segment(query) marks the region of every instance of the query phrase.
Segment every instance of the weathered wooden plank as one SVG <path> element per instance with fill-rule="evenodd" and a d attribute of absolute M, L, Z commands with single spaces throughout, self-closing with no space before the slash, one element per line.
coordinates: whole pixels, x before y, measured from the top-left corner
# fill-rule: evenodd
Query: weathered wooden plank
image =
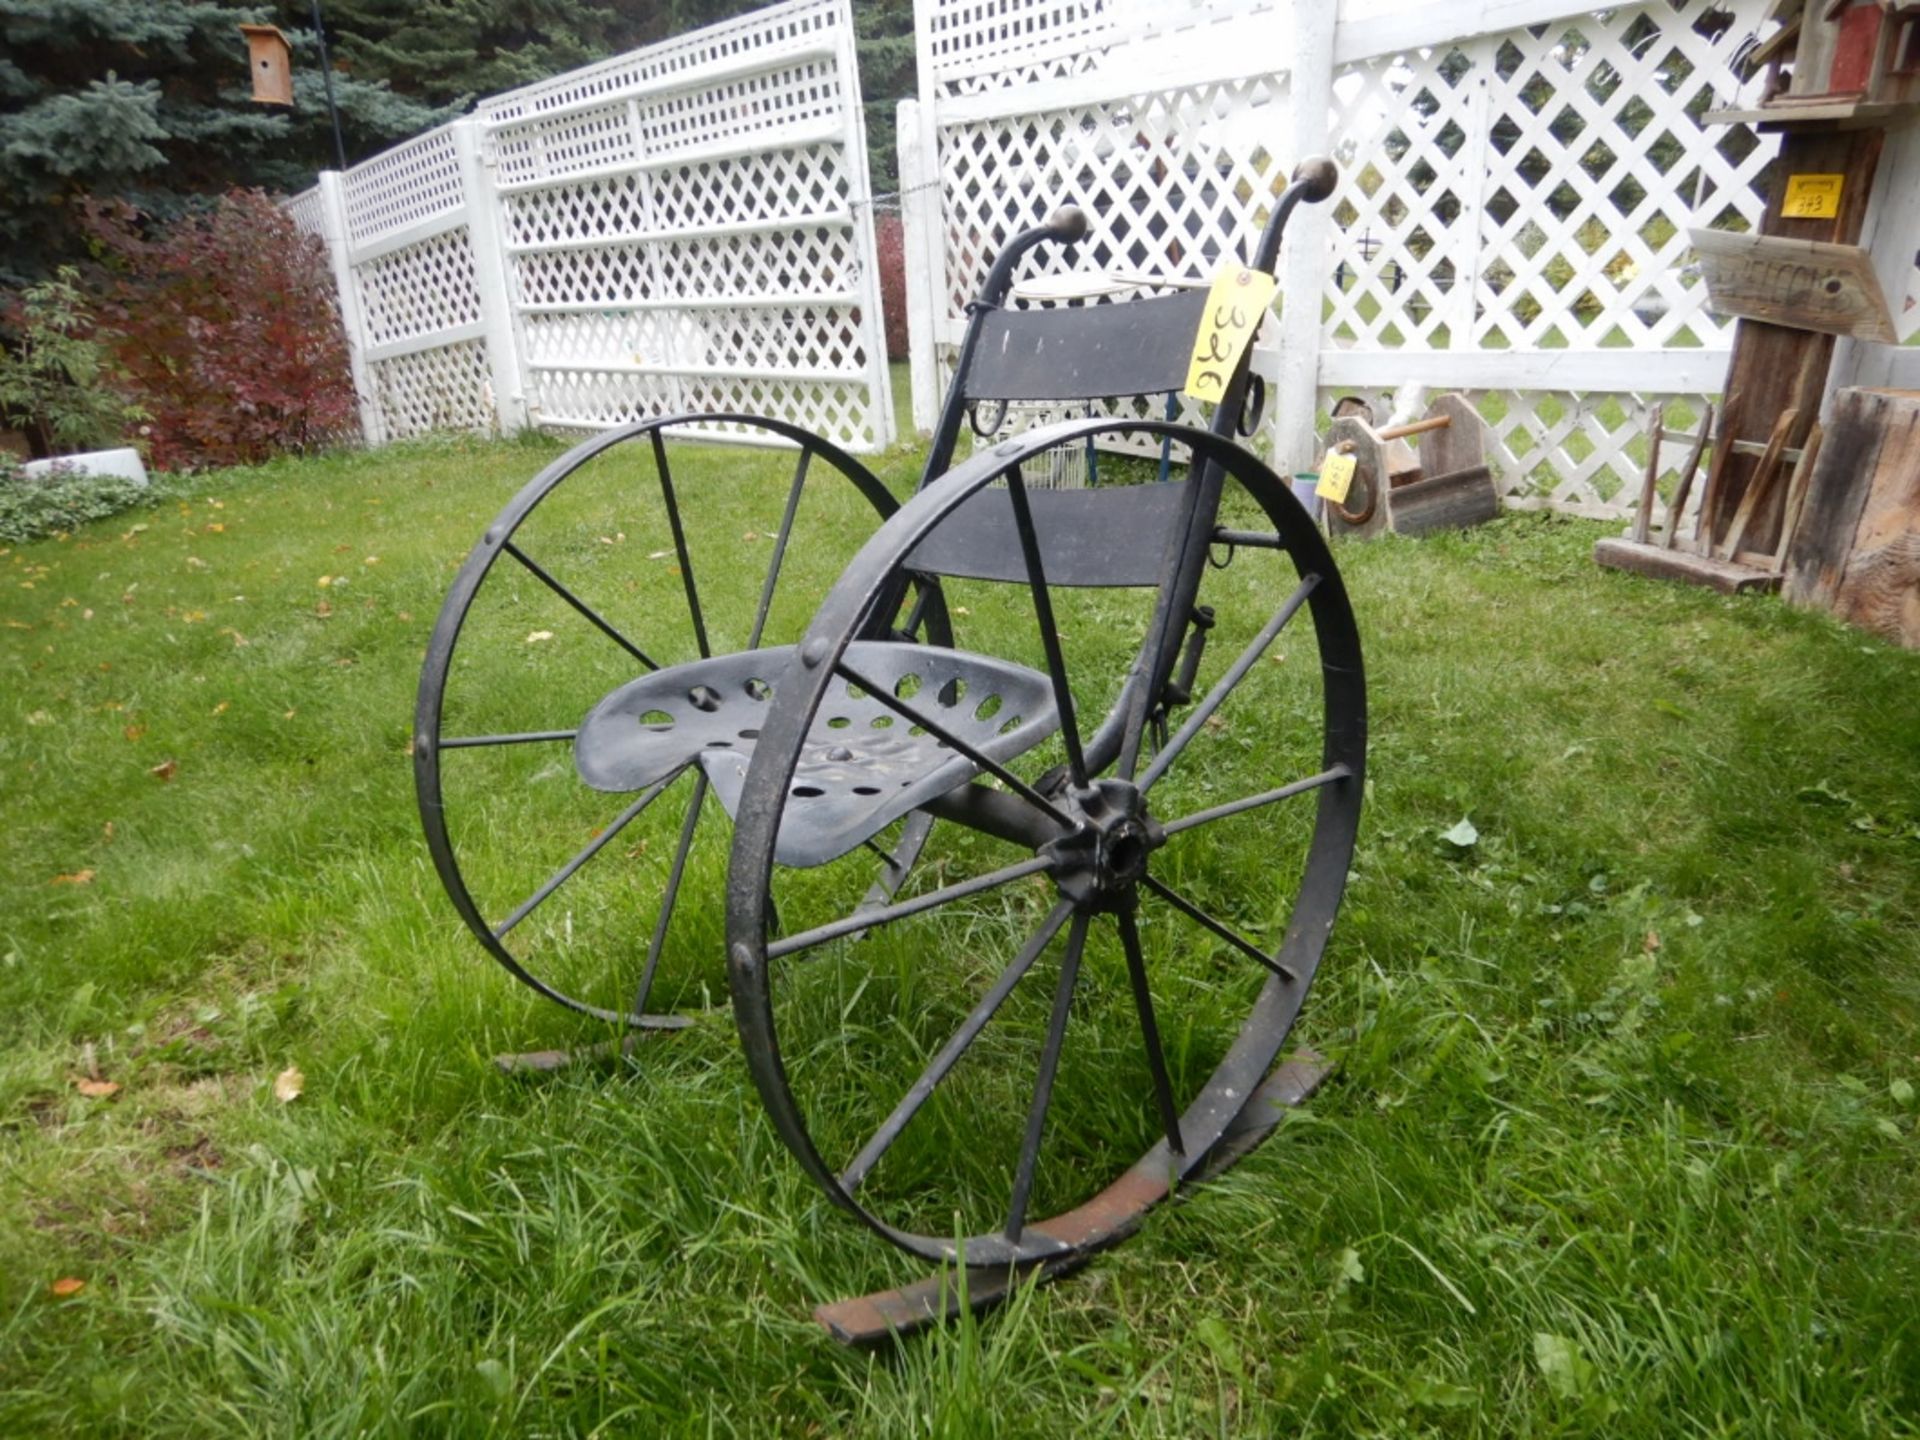
<path fill-rule="evenodd" d="M 1467 528 L 1491 520 L 1498 514 L 1499 502 L 1489 469 L 1483 465 L 1464 471 L 1394 488 L 1388 499 L 1391 529 L 1398 534 L 1419 536 L 1447 529 Z"/>
<path fill-rule="evenodd" d="M 1835 393 L 1832 419 L 1812 472 L 1802 519 L 1788 546 L 1786 596 L 1794 604 L 1823 608 L 1897 642 L 1920 649 L 1920 391 L 1844 389 Z"/>
<path fill-rule="evenodd" d="M 1777 589 L 1780 577 L 1767 571 L 1703 556 L 1615 537 L 1596 542 L 1593 559 L 1602 566 L 1650 577 L 1700 585 L 1726 594 Z"/>
<path fill-rule="evenodd" d="M 1737 321 L 1733 356 L 1722 392 L 1729 394 L 1728 417 L 1715 452 L 1701 515 L 1701 549 L 1723 535 L 1739 507 L 1757 460 L 1736 451 L 1734 441 L 1766 441 L 1776 415 L 1790 407 L 1801 411 L 1800 429 L 1809 428 L 1825 393 L 1824 379 L 1838 339 L 1831 335 L 1746 319 Z M 1771 192 L 1761 228 L 1766 235 L 1847 245 L 1858 242 L 1884 139 L 1882 130 L 1839 133 L 1806 132 L 1789 134 L 1774 165 Z M 1821 218 L 1793 218 L 1782 214 L 1786 176 L 1796 173 L 1841 174 L 1845 177 L 1837 215 Z M 1747 536 L 1755 550 L 1777 549 L 1777 516 L 1762 514 L 1760 528 Z M 1804 434 L 1788 438 L 1788 449 L 1799 445 Z"/>
<path fill-rule="evenodd" d="M 1869 252 L 1861 247 L 1767 235 L 1739 234 L 1697 229 L 1688 231 L 1709 293 L 1709 308 L 1717 313 L 1798 329 L 1888 343 L 1898 340 Z"/>

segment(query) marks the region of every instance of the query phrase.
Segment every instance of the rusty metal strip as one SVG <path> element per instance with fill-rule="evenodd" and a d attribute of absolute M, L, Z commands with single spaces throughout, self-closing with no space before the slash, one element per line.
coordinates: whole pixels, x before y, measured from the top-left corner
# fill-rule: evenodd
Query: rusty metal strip
<path fill-rule="evenodd" d="M 1077 1248 L 1070 1255 L 1021 1265 L 966 1267 L 964 1288 L 954 1270 L 945 1267 L 924 1279 L 905 1286 L 822 1305 L 813 1316 L 838 1343 L 855 1347 L 876 1345 L 890 1337 L 904 1337 L 959 1315 L 965 1293 L 965 1308 L 978 1314 L 1005 1302 L 1030 1278 L 1043 1285 L 1079 1269 L 1099 1250 L 1119 1242 L 1136 1229 L 1148 1210 L 1168 1196 L 1168 1176 L 1142 1163 L 1080 1207 L 1031 1228 Z M 1314 1052 L 1302 1050 L 1274 1069 L 1256 1090 L 1196 1171 L 1195 1180 L 1213 1179 L 1243 1158 L 1277 1129 L 1284 1110 L 1303 1104 L 1323 1083 L 1333 1068 Z"/>

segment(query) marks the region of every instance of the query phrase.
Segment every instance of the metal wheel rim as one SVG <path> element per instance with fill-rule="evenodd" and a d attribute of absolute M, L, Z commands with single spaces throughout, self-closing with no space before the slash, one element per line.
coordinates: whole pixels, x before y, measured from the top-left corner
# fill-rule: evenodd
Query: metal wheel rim
<path fill-rule="evenodd" d="M 775 419 L 741 413 L 720 412 L 678 415 L 636 422 L 581 442 L 539 471 L 496 516 L 468 555 L 447 594 L 429 641 L 416 701 L 413 758 L 417 808 L 437 874 L 463 923 L 489 956 L 518 981 L 562 1007 L 603 1022 L 645 1027 L 686 1023 L 592 1004 L 551 985 L 527 968 L 497 936 L 472 895 L 447 828 L 440 767 L 443 710 L 449 669 L 465 622 L 484 581 L 522 525 L 555 490 L 594 458 L 630 440 L 657 436 L 671 427 L 714 422 L 747 424 L 797 443 L 803 450 L 823 455 L 873 506 L 883 521 L 900 507 L 890 492 L 867 468 L 837 446 L 801 428 Z M 677 775 L 658 788 L 660 794 L 679 779 Z"/>
<path fill-rule="evenodd" d="M 982 1264 L 1026 1263 L 1093 1251 L 1122 1238 L 1179 1181 L 1197 1173 L 1279 1055 L 1311 984 L 1344 891 L 1364 786 L 1365 696 L 1358 633 L 1327 543 L 1283 482 L 1265 465 L 1224 438 L 1166 421 L 1072 421 L 1029 432 L 969 461 L 923 493 L 913 512 L 897 515 L 856 557 L 819 611 L 801 646 L 802 668 L 775 700 L 739 808 L 728 880 L 728 968 L 736 1019 L 756 1086 L 783 1140 L 832 1201 L 894 1244 L 923 1258 Z M 1257 501 L 1302 573 L 1322 577 L 1307 598 L 1321 663 L 1323 766 L 1345 768 L 1343 778 L 1319 785 L 1314 829 L 1285 940 L 1275 959 L 1297 978 L 1291 983 L 1270 976 L 1252 1003 L 1228 1051 L 1178 1118 L 1185 1154 L 1174 1158 L 1163 1138 L 1093 1198 L 1061 1214 L 1025 1224 L 1018 1238 L 985 1232 L 962 1240 L 899 1229 L 848 1191 L 815 1145 L 781 1058 L 765 928 L 772 873 L 772 842 L 801 738 L 867 606 L 913 544 L 971 494 L 1047 447 L 1087 440 L 1101 431 L 1172 437 L 1219 467 Z"/>

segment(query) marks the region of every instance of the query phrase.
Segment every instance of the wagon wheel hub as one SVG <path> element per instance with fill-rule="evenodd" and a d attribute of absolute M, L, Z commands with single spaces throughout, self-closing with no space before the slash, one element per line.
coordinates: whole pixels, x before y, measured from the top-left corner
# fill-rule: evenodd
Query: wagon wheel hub
<path fill-rule="evenodd" d="M 1151 853 L 1165 843 L 1166 835 L 1149 813 L 1145 795 L 1131 782 L 1108 778 L 1062 796 L 1063 808 L 1077 824 L 1075 829 L 1044 847 L 1041 853 L 1054 861 L 1054 878 L 1061 893 L 1081 905 L 1099 909 L 1132 908 L 1135 885 L 1147 874 Z"/>

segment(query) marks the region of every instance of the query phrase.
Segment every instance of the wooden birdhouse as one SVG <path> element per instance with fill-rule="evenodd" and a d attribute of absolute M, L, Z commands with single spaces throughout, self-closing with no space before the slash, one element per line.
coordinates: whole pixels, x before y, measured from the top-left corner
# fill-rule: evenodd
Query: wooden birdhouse
<path fill-rule="evenodd" d="M 1783 26 L 1750 57 L 1768 65 L 1770 77 L 1763 107 L 1788 118 L 1797 115 L 1810 119 L 1864 119 L 1886 113 L 1891 107 L 1920 103 L 1920 0 L 1782 0 L 1771 13 Z"/>
<path fill-rule="evenodd" d="M 248 43 L 249 67 L 253 85 L 252 100 L 257 103 L 290 107 L 294 104 L 290 46 L 284 34 L 275 26 L 244 24 L 238 27 Z"/>

